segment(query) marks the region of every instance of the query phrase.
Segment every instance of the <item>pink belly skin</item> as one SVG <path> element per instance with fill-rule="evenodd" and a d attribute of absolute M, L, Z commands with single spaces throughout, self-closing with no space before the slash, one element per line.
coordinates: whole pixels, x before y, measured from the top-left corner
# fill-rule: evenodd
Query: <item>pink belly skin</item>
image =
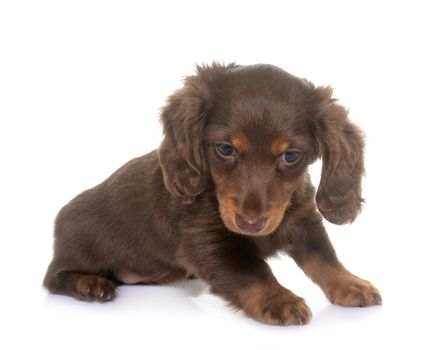
<path fill-rule="evenodd" d="M 188 279 L 197 278 L 197 275 L 191 271 L 187 271 L 181 268 L 158 268 L 157 270 L 149 271 L 139 274 L 133 272 L 125 269 L 115 270 L 114 273 L 118 280 L 126 284 L 155 284 L 166 283 Z"/>

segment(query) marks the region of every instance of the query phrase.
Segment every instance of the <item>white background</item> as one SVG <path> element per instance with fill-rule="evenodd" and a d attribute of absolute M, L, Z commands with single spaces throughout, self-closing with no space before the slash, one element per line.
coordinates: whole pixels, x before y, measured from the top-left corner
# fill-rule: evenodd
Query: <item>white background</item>
<path fill-rule="evenodd" d="M 443 287 L 442 231 L 443 187 L 443 63 L 443 12 L 438 1 L 367 1 L 267 1 L 21 1 L 0 1 L 0 188 L 1 348 L 15 349 L 27 347 L 51 349 L 130 348 L 247 348 L 256 349 L 314 348 L 363 349 L 414 346 L 424 349 L 442 349 Z M 365 309 L 346 309 L 330 305 L 319 291 L 288 258 L 273 259 L 270 263 L 280 282 L 307 300 L 315 315 L 309 326 L 280 328 L 263 325 L 225 307 L 222 300 L 209 294 L 206 286 L 198 281 L 162 286 L 128 286 L 120 288 L 116 301 L 105 305 L 82 303 L 66 297 L 49 295 L 40 285 L 52 253 L 52 224 L 58 209 L 79 192 L 103 180 L 127 160 L 156 148 L 162 136 L 157 114 L 167 95 L 180 86 L 183 75 L 192 74 L 195 64 L 214 60 L 244 64 L 271 63 L 320 85 L 333 84 L 336 96 L 349 108 L 351 118 L 367 133 L 367 176 L 363 185 L 367 202 L 361 215 L 352 226 L 327 226 L 341 261 L 353 272 L 372 281 L 382 292 L 384 306 Z"/>

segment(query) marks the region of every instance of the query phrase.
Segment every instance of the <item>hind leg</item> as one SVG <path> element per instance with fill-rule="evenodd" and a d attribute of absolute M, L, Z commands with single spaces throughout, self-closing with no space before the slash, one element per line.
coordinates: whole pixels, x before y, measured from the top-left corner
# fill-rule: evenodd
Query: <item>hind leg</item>
<path fill-rule="evenodd" d="M 116 294 L 116 285 L 110 280 L 104 277 L 98 275 L 71 271 L 58 272 L 53 278 L 47 276 L 44 283 L 51 293 L 60 294 L 71 296 L 84 301 L 90 301 L 105 302 L 113 300 Z"/>

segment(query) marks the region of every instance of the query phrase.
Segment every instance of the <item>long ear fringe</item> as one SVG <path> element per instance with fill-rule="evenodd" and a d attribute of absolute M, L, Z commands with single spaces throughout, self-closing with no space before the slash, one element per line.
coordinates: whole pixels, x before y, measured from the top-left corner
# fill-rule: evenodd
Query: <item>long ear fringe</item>
<path fill-rule="evenodd" d="M 183 89 L 178 91 L 169 98 L 167 104 L 162 111 L 161 116 L 161 120 L 164 126 L 164 139 L 158 151 L 160 164 L 162 169 L 165 186 L 173 196 L 177 197 L 185 203 L 192 203 L 197 195 L 203 191 L 203 179 L 206 167 L 201 148 L 204 123 L 203 119 L 204 117 L 201 110 L 200 99 L 189 92 L 189 86 L 185 85 Z"/>
<path fill-rule="evenodd" d="M 364 200 L 361 196 L 361 179 L 365 172 L 364 165 L 364 137 L 362 131 L 348 120 L 347 110 L 331 98 L 332 87 L 316 89 L 318 98 L 317 111 L 314 116 L 313 123 L 313 132 L 319 154 L 323 161 L 321 179 L 316 196 L 316 203 L 321 214 L 329 221 L 336 224 L 352 223 L 359 213 Z"/>
<path fill-rule="evenodd" d="M 160 164 L 162 169 L 165 186 L 172 195 L 180 199 L 185 203 L 192 203 L 198 195 L 205 190 L 207 169 L 203 145 L 204 130 L 209 109 L 211 108 L 211 82 L 220 74 L 227 69 L 236 67 L 235 63 L 224 66 L 218 63 L 214 63 L 210 66 L 206 65 L 196 66 L 196 75 L 189 76 L 184 78 L 184 86 L 168 98 L 167 103 L 161 111 L 160 118 L 164 128 L 164 139 L 158 151 Z"/>

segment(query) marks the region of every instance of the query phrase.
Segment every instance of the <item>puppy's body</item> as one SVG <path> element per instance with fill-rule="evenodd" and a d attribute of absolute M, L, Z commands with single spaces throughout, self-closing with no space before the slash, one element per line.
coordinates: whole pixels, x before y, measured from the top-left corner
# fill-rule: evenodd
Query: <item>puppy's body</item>
<path fill-rule="evenodd" d="M 245 250 L 253 249 L 258 256 L 264 259 L 287 247 L 290 242 L 300 238 L 298 227 L 299 220 L 292 220 L 293 215 L 300 219 L 307 216 L 307 207 L 303 204 L 310 199 L 313 203 L 310 214 L 321 221 L 320 216 L 314 211 L 314 190 L 308 181 L 302 198 L 295 198 L 290 210 L 292 214 L 284 219 L 279 229 L 274 234 L 261 237 L 248 236 L 238 237 L 226 229 L 220 217 L 217 200 L 212 192 L 205 192 L 193 204 L 183 205 L 181 201 L 173 198 L 165 188 L 157 153 L 155 151 L 141 157 L 133 159 L 119 169 L 101 184 L 78 195 L 61 210 L 56 220 L 55 233 L 55 255 L 48 272 L 45 284 L 49 285 L 51 277 L 63 271 L 79 271 L 106 276 L 124 283 L 154 283 L 165 282 L 195 274 L 191 267 L 187 268 L 186 261 L 193 258 L 187 253 L 185 240 L 195 241 L 195 236 L 203 234 L 208 241 L 224 239 L 227 245 L 243 244 Z M 242 261 L 243 255 L 235 257 Z"/>
<path fill-rule="evenodd" d="M 79 270 L 95 274 L 107 273 L 120 278 L 122 282 L 126 282 L 125 276 L 137 275 L 152 279 L 160 276 L 176 267 L 173 258 L 181 241 L 171 238 L 175 233 L 175 222 L 181 213 L 174 208 L 168 200 L 169 195 L 163 185 L 162 176 L 156 151 L 130 161 L 101 184 L 80 194 L 61 210 L 56 220 L 55 233 L 55 256 L 50 268 L 56 274 L 61 271 Z"/>
<path fill-rule="evenodd" d="M 363 173 L 362 138 L 358 129 L 348 122 L 345 110 L 334 102 L 328 89 L 321 90 L 272 66 L 255 66 L 247 67 L 215 65 L 198 69 L 198 75 L 186 80 L 184 88 L 173 95 L 161 114 L 166 136 L 159 150 L 130 161 L 99 185 L 80 194 L 61 210 L 56 220 L 54 258 L 49 267 L 44 283 L 51 292 L 71 295 L 83 300 L 107 301 L 114 298 L 117 283 L 163 283 L 194 276 L 204 279 L 214 292 L 259 321 L 274 324 L 305 324 L 312 316 L 303 299 L 281 286 L 274 277 L 264 259 L 280 251 L 288 253 L 314 282 L 318 283 L 332 303 L 348 306 L 363 306 L 381 303 L 377 290 L 369 283 L 349 273 L 339 262 L 322 224 L 322 218 L 318 210 L 333 223 L 351 222 L 360 209 L 360 179 Z M 320 156 L 324 162 L 321 182 L 317 194 L 309 180 L 307 166 Z"/>

